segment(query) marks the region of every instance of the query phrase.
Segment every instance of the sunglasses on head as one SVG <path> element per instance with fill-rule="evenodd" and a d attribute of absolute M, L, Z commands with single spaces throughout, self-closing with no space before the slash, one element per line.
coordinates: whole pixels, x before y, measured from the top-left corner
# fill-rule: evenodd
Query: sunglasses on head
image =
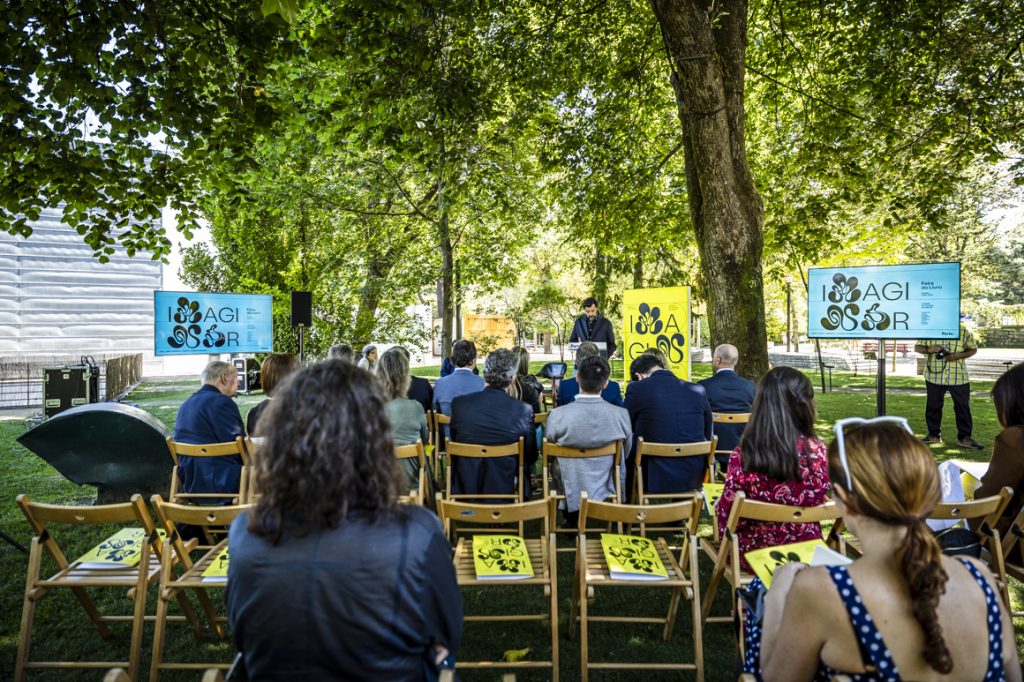
<path fill-rule="evenodd" d="M 852 479 L 845 450 L 844 435 L 844 428 L 852 424 L 861 425 L 866 424 L 891 422 L 900 425 L 913 436 L 913 432 L 906 418 L 894 416 L 881 416 L 872 418 L 864 418 L 854 417 L 842 419 L 835 423 L 833 429 L 835 434 L 839 458 L 845 475 L 847 492 L 852 492 Z"/>

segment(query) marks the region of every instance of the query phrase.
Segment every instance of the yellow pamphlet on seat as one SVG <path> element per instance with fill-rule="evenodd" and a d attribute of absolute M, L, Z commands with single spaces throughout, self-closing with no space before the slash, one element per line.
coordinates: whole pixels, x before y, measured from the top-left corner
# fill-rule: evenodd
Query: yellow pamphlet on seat
<path fill-rule="evenodd" d="M 499 535 L 474 535 L 473 540 L 473 558 L 476 575 L 478 580 L 515 580 L 532 578 L 534 574 L 525 542 L 521 536 Z"/>
<path fill-rule="evenodd" d="M 773 574 L 780 566 L 790 563 L 803 563 L 812 566 L 822 566 L 843 565 L 852 563 L 851 559 L 829 548 L 823 540 L 817 539 L 808 541 L 759 549 L 745 553 L 745 558 L 755 573 L 762 581 L 766 587 L 770 587 Z"/>
<path fill-rule="evenodd" d="M 227 581 L 229 564 L 229 549 L 225 546 L 222 550 L 202 573 L 202 580 L 206 582 L 222 582 Z"/>
<path fill-rule="evenodd" d="M 638 536 L 601 533 L 602 548 L 609 570 L 610 576 L 614 579 L 649 581 L 667 580 L 669 576 L 654 544 L 650 539 Z"/>
<path fill-rule="evenodd" d="M 710 515 L 714 516 L 715 513 L 714 508 L 718 500 L 722 495 L 724 491 L 724 483 L 703 483 L 702 490 L 706 509 Z"/>
<path fill-rule="evenodd" d="M 115 569 L 135 566 L 140 561 L 142 548 L 147 539 L 144 529 L 140 528 L 127 528 L 119 531 L 99 544 L 77 560 L 78 568 L 96 569 L 107 568 Z M 158 531 L 161 538 L 165 537 L 165 531 Z"/>

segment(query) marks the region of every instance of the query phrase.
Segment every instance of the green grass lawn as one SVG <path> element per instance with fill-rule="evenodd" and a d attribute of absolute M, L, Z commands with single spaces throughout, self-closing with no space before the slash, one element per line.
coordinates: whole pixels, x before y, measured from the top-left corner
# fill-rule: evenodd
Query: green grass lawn
<path fill-rule="evenodd" d="M 29 528 L 14 503 L 17 494 L 26 493 L 39 502 L 91 504 L 96 490 L 74 485 L 14 441 L 24 430 L 24 419 L 0 419 L 0 527 L 26 545 L 30 540 Z M 37 614 L 33 651 L 36 657 L 66 656 L 111 660 L 121 657 L 127 644 L 128 628 L 122 624 L 111 642 L 102 641 L 69 593 L 59 591 L 42 599 Z M 669 661 L 693 658 L 689 602 L 683 602 L 671 641 L 662 643 L 657 627 L 598 623 L 592 630 L 590 649 L 595 660 Z M 0 681 L 11 677 L 15 660 L 27 557 L 5 543 L 0 543 Z M 468 623 L 460 656 L 464 661 L 500 656 L 505 650 L 531 648 L 528 658 L 548 657 L 549 648 L 546 624 L 495 625 Z M 466 614 L 495 613 L 510 609 L 543 611 L 545 602 L 538 589 L 502 587 L 464 591 Z M 637 588 L 598 590 L 593 613 L 659 614 L 667 607 L 667 591 Z M 136 404 L 172 426 L 179 403 L 196 388 L 194 383 L 146 381 L 124 401 Z M 712 682 L 734 680 L 735 649 L 730 625 L 710 624 L 704 631 L 705 678 Z M 570 552 L 559 556 L 560 651 L 562 680 L 579 679 L 578 644 L 567 636 L 573 560 Z M 837 391 L 818 395 L 818 433 L 829 440 L 831 424 L 842 416 L 874 416 L 874 394 Z M 229 661 L 234 653 L 230 643 L 211 640 L 196 641 L 184 625 L 171 624 L 167 656 L 196 661 Z M 924 392 L 895 391 L 888 397 L 889 413 L 907 416 L 916 432 L 923 433 Z M 974 398 L 975 438 L 990 448 L 998 429 L 990 399 Z M 79 556 L 105 536 L 105 528 L 65 541 L 68 555 Z M 954 457 L 986 462 L 991 451 L 964 451 L 949 445 L 932 447 L 938 460 Z M 130 605 L 123 591 L 105 590 L 96 596 L 102 610 L 118 609 L 125 613 Z M 31 679 L 62 680 L 98 680 L 103 675 L 88 671 L 80 673 L 41 673 Z M 645 680 L 678 679 L 678 675 L 606 673 L 596 679 Z M 143 670 L 148 670 L 153 625 L 147 625 L 144 641 Z M 499 680 L 498 672 L 460 673 L 466 680 Z M 263 397 L 255 395 L 238 397 L 243 415 Z M 955 433 L 951 404 L 946 402 L 944 433 Z M 164 674 L 168 680 L 199 680 L 199 673 Z M 836 387 L 853 383 L 854 376 L 838 373 L 832 378 Z M 1012 585 L 1018 609 L 1024 601 L 1024 589 L 1018 582 Z M 520 672 L 519 680 L 547 679 L 544 673 Z M 708 364 L 693 367 L 696 380 L 710 374 Z M 436 377 L 439 367 L 416 368 L 418 375 Z M 149 594 L 148 613 L 155 612 L 156 589 Z M 706 580 L 711 564 L 701 559 L 701 577 Z M 1024 645 L 1024 627 L 1017 625 L 1018 645 Z M 710 520 L 703 520 L 701 534 L 710 534 Z M 725 606 L 724 592 L 719 594 L 718 613 Z M 221 603 L 221 596 L 214 591 L 215 603 Z M 533 372 L 544 363 L 532 363 Z"/>

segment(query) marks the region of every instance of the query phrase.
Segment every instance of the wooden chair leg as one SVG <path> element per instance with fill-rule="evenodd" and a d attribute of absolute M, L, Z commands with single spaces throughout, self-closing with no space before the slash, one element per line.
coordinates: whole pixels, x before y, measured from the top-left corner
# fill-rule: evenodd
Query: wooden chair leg
<path fill-rule="evenodd" d="M 37 540 L 33 539 L 31 546 L 26 581 L 21 628 L 16 663 L 14 681 L 19 682 L 24 682 L 26 674 L 25 667 L 29 660 L 31 634 L 36 608 L 36 601 L 32 594 L 34 582 L 38 579 L 41 565 L 41 548 Z"/>
<path fill-rule="evenodd" d="M 705 594 L 702 612 L 702 623 L 706 621 L 709 616 L 719 582 L 725 569 L 725 563 L 728 557 L 725 547 L 720 547 L 718 559 L 715 563 L 709 582 L 708 588 Z M 691 572 L 696 574 L 696 566 Z"/>
<path fill-rule="evenodd" d="M 701 601 L 700 579 L 698 567 L 698 553 L 696 543 L 691 541 L 690 546 L 690 558 L 692 589 L 692 621 L 696 671 L 696 682 L 704 682 L 703 638 L 702 633 L 703 623 L 701 619 Z"/>
<path fill-rule="evenodd" d="M 176 591 L 175 597 L 186 619 L 189 623 L 193 631 L 194 636 L 198 639 L 202 639 L 202 628 L 197 615 L 184 591 Z"/>
<path fill-rule="evenodd" d="M 205 589 L 201 588 L 196 588 L 196 593 L 202 607 L 216 635 L 221 639 L 225 639 L 225 632 L 222 624 L 217 619 L 216 610 Z"/>
<path fill-rule="evenodd" d="M 585 581 L 585 573 L 580 570 L 578 584 L 579 597 L 580 629 L 580 658 L 581 678 L 583 682 L 588 682 L 589 678 L 588 626 L 587 618 L 588 606 L 587 591 Z M 584 547 L 581 551 L 585 551 Z"/>
<path fill-rule="evenodd" d="M 552 644 L 552 682 L 559 682 L 559 657 L 558 614 L 557 571 L 557 549 L 555 536 L 551 535 L 549 541 L 549 557 L 551 581 L 550 592 L 550 625 Z"/>
<path fill-rule="evenodd" d="M 132 626 L 128 664 L 128 674 L 131 680 L 139 679 L 139 667 L 141 655 L 142 638 L 144 633 L 145 611 L 147 592 L 147 583 L 150 557 L 148 549 L 148 545 L 144 545 L 138 568 L 139 575 L 135 590 Z"/>
<path fill-rule="evenodd" d="M 683 589 L 681 586 L 673 589 L 666 618 L 665 625 L 663 629 L 663 640 L 667 642 L 670 640 L 680 601 Z"/>
<path fill-rule="evenodd" d="M 581 552 L 577 542 L 577 555 L 575 561 L 574 575 L 569 622 L 569 633 L 570 639 L 575 638 L 577 626 L 577 619 L 580 597 L 580 583 L 579 578 L 581 571 L 579 553 Z"/>
<path fill-rule="evenodd" d="M 165 629 L 167 624 L 168 606 L 170 595 L 165 595 L 165 588 L 161 587 L 158 599 L 155 623 L 155 629 L 150 672 L 150 682 L 158 682 L 160 675 L 160 665 L 162 660 L 162 656 L 165 636 Z"/>

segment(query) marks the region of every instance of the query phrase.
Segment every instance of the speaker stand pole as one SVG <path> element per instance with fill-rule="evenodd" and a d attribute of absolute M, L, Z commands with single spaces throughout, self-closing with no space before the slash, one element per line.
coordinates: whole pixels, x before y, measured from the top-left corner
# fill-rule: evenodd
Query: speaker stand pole
<path fill-rule="evenodd" d="M 5 532 L 2 530 L 0 530 L 0 537 L 5 541 L 14 547 L 27 554 L 28 550 L 25 546 L 15 540 Z"/>
<path fill-rule="evenodd" d="M 299 325 L 299 338 L 298 342 L 299 356 L 300 364 L 305 364 L 304 355 L 304 333 L 305 325 Z"/>

